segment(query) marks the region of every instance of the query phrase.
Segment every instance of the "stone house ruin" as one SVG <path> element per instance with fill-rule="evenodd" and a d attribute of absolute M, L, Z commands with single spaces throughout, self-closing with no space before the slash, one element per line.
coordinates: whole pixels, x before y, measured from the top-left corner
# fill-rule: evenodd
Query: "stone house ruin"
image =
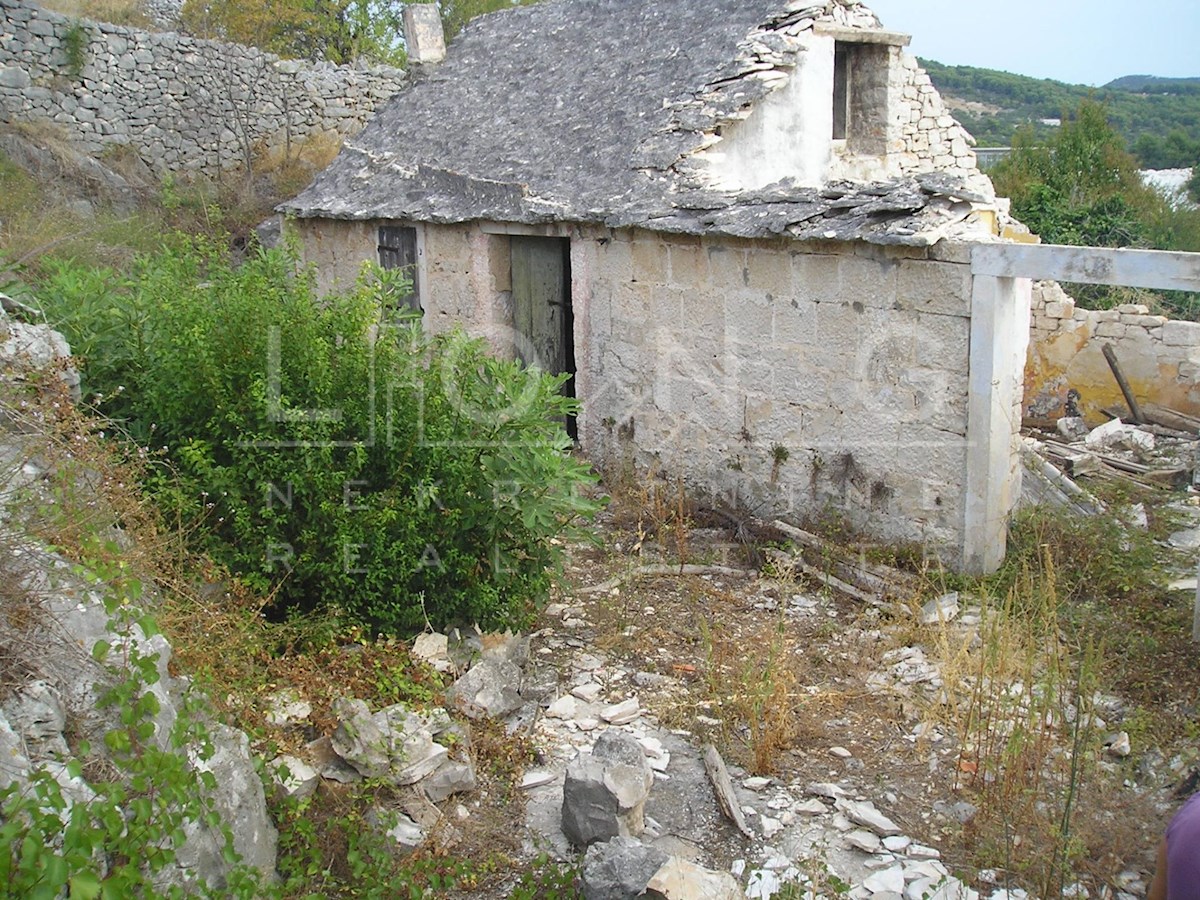
<path fill-rule="evenodd" d="M 582 449 L 595 463 L 678 475 L 710 503 L 801 521 L 835 513 L 878 540 L 920 543 L 953 566 L 979 571 L 997 566 L 1019 480 L 1016 446 L 1029 311 L 1028 280 L 972 274 L 972 247 L 996 240 L 1005 209 L 976 167 L 969 136 L 946 112 L 928 78 L 904 51 L 909 37 L 889 31 L 858 0 L 549 0 L 479 18 L 461 33 L 444 61 L 419 73 L 304 192 L 281 208 L 325 290 L 354 280 L 367 259 L 410 269 L 426 329 L 440 331 L 456 323 L 545 370 L 568 373 L 582 409 L 575 427 Z"/>

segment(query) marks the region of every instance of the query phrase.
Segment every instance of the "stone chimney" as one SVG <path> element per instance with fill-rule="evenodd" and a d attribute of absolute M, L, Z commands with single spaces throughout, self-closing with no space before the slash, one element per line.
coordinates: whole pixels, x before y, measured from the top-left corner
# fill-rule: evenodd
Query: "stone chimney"
<path fill-rule="evenodd" d="M 443 60 L 446 54 L 446 49 L 443 29 L 436 3 L 418 3 L 410 2 L 405 4 L 403 16 L 404 33 L 409 63 L 420 65 L 433 65 Z"/>

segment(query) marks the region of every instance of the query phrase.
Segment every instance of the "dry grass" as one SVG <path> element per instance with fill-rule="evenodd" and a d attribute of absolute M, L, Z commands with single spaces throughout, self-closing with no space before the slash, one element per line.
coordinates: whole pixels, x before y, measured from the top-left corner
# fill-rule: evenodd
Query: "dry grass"
<path fill-rule="evenodd" d="M 139 0 L 41 0 L 41 5 L 45 8 L 68 16 L 136 28 L 148 29 L 153 27 L 153 22 L 146 12 L 144 4 Z"/>
<path fill-rule="evenodd" d="M 252 171 L 231 170 L 214 177 L 203 175 L 169 176 L 160 181 L 129 148 L 113 148 L 101 161 L 135 188 L 134 197 L 108 197 L 90 174 L 73 163 L 66 136 L 53 125 L 40 126 L 16 126 L 16 130 L 39 147 L 46 149 L 54 163 L 46 170 L 29 174 L 0 154 L 0 276 L 4 267 L 36 270 L 41 260 L 52 257 L 71 258 L 88 265 L 116 268 L 125 267 L 134 255 L 158 248 L 164 233 L 172 230 L 228 236 L 232 247 L 245 247 L 255 226 L 271 215 L 274 207 L 306 186 L 340 149 L 340 136 L 326 133 L 291 145 L 288 153 L 262 150 L 255 155 Z"/>

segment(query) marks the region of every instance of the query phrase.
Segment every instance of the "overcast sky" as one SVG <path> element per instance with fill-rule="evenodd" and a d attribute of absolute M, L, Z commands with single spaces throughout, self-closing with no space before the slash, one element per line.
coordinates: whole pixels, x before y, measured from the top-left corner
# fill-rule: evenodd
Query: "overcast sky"
<path fill-rule="evenodd" d="M 1123 75 L 1146 74 L 1168 77 L 1200 77 L 1200 0 L 925 0 L 864 0 L 888 28 L 913 35 L 910 51 L 919 56 L 947 64 L 969 65 L 1080 84 L 1101 85 Z"/>

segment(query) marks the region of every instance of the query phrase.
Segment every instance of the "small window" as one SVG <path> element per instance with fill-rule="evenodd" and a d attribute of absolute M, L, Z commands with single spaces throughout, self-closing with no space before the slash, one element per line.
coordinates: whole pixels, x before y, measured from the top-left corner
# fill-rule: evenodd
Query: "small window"
<path fill-rule="evenodd" d="M 416 228 L 409 226 L 380 226 L 378 234 L 378 243 L 379 265 L 386 270 L 402 270 L 408 282 L 407 291 L 389 298 L 393 308 L 406 308 L 420 312 L 417 260 L 417 239 Z"/>
<path fill-rule="evenodd" d="M 884 156 L 887 152 L 888 105 L 889 99 L 889 72 L 891 65 L 891 49 L 888 45 L 837 41 L 834 48 L 834 61 L 832 137 L 836 141 L 844 141 L 846 152 L 858 156 Z"/>
<path fill-rule="evenodd" d="M 837 140 L 846 140 L 850 116 L 851 84 L 850 48 L 844 43 L 836 41 L 834 56 L 833 105 L 833 126 L 832 139 Z"/>

